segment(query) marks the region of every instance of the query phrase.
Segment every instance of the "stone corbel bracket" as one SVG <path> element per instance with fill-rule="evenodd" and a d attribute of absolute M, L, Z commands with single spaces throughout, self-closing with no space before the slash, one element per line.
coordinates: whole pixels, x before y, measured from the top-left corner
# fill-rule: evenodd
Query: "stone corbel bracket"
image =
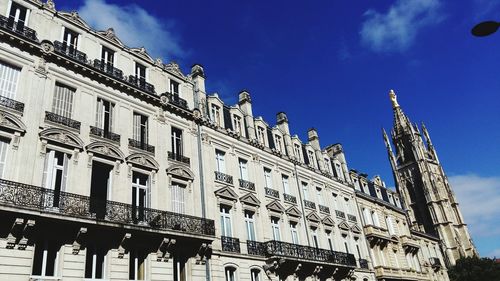
<path fill-rule="evenodd" d="M 131 233 L 125 233 L 124 237 L 123 237 L 118 249 L 118 258 L 122 259 L 124 257 L 126 249 L 127 249 L 130 241 L 131 235 L 132 237 Z"/>
<path fill-rule="evenodd" d="M 6 248 L 9 249 L 13 249 L 18 239 L 22 234 L 23 231 L 24 219 L 20 218 L 16 218 L 7 237 L 7 243 Z"/>
<path fill-rule="evenodd" d="M 72 250 L 72 254 L 74 255 L 78 255 L 85 240 L 86 240 L 87 232 L 87 228 L 83 227 L 82 226 L 79 230 L 74 242 L 73 241 Z"/>
<path fill-rule="evenodd" d="M 164 238 L 160 244 L 160 245 L 157 252 L 157 261 L 159 262 L 163 260 L 164 262 L 168 262 L 172 255 L 173 250 L 176 243 L 175 239 Z"/>
<path fill-rule="evenodd" d="M 202 243 L 197 253 L 196 258 L 196 264 L 200 264 L 204 265 L 208 259 L 210 259 L 212 252 L 212 245 L 208 243 Z"/>

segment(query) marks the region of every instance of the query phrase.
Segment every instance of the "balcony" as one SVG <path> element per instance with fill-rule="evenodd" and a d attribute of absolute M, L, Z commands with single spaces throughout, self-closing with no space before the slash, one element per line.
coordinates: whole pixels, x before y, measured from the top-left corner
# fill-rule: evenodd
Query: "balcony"
<path fill-rule="evenodd" d="M 215 171 L 215 180 L 218 181 L 222 182 L 233 185 L 233 177 L 229 175 L 225 174 L 221 172 Z"/>
<path fill-rule="evenodd" d="M 278 199 L 279 199 L 279 191 L 276 190 L 271 188 L 265 187 L 265 195 L 271 197 Z"/>
<path fill-rule="evenodd" d="M 369 269 L 368 261 L 365 259 L 360 259 L 358 260 L 359 262 L 359 267 L 363 269 Z"/>
<path fill-rule="evenodd" d="M 346 216 L 344 212 L 339 210 L 335 210 L 336 217 L 342 219 L 346 219 Z"/>
<path fill-rule="evenodd" d="M 255 184 L 249 181 L 241 179 L 239 179 L 239 186 L 244 189 L 250 190 L 251 191 L 255 191 Z"/>
<path fill-rule="evenodd" d="M 322 205 L 318 205 L 319 209 L 319 210 L 321 213 L 330 214 L 330 211 L 329 207 Z"/>
<path fill-rule="evenodd" d="M 13 32 L 18 35 L 22 37 L 31 41 L 38 42 L 38 40 L 36 32 L 32 29 L 25 26 L 25 25 L 18 22 L 14 22 L 12 19 L 8 19 L 8 18 L 2 15 L 0 15 L 0 28 L 1 28 L 10 32 Z"/>
<path fill-rule="evenodd" d="M 90 135 L 101 137 L 118 143 L 120 142 L 120 135 L 116 134 L 100 128 L 92 126 L 90 126 Z"/>
<path fill-rule="evenodd" d="M 306 200 L 303 200 L 304 204 L 305 207 L 308 208 L 312 209 L 316 209 L 316 206 L 314 202 Z"/>
<path fill-rule="evenodd" d="M 21 113 L 23 113 L 24 109 L 24 103 L 19 102 L 15 100 L 2 96 L 0 96 L 0 105 L 5 107 L 8 108 L 12 109 Z"/>
<path fill-rule="evenodd" d="M 63 125 L 70 128 L 80 131 L 81 123 L 72 119 L 47 111 L 45 113 L 45 121 L 47 121 L 58 124 Z"/>
<path fill-rule="evenodd" d="M 129 139 L 129 147 L 135 148 L 155 154 L 155 147 L 144 142 L 132 139 Z"/>
<path fill-rule="evenodd" d="M 146 81 L 145 79 L 136 77 L 135 75 L 129 75 L 127 82 L 135 87 L 136 87 L 148 93 L 153 94 L 155 93 L 155 90 L 154 85 L 151 84 L 147 82 Z"/>
<path fill-rule="evenodd" d="M 377 226 L 371 225 L 365 225 L 364 228 L 365 232 L 365 236 L 368 238 L 381 239 L 385 242 L 391 241 L 390 240 L 390 238 L 386 230 L 383 228 Z"/>
<path fill-rule="evenodd" d="M 249 255 L 260 256 L 265 257 L 266 255 L 266 247 L 265 243 L 255 241 L 247 240 L 247 251 Z"/>
<path fill-rule="evenodd" d="M 173 160 L 179 162 L 189 165 L 190 165 L 190 158 L 186 157 L 181 154 L 177 153 L 174 153 L 169 151 L 167 156 L 169 160 Z"/>
<path fill-rule="evenodd" d="M 74 47 L 72 46 L 68 46 L 65 44 L 59 41 L 54 41 L 54 51 L 70 59 L 81 63 L 86 64 L 88 63 L 86 54 L 78 50 Z"/>
<path fill-rule="evenodd" d="M 92 66 L 96 69 L 103 73 L 111 76 L 115 78 L 120 80 L 124 80 L 123 71 L 119 69 L 114 67 L 112 63 L 106 63 L 103 61 L 99 59 L 95 59 Z"/>
<path fill-rule="evenodd" d="M 284 199 L 284 201 L 289 203 L 296 204 L 297 204 L 297 200 L 295 196 L 288 194 L 284 193 L 283 195 Z"/>
<path fill-rule="evenodd" d="M 348 221 L 353 222 L 357 222 L 357 220 L 356 216 L 349 214 L 347 216 Z"/>
<path fill-rule="evenodd" d="M 238 238 L 229 237 L 225 236 L 221 236 L 221 239 L 222 251 L 236 253 L 240 253 L 240 243 Z"/>
<path fill-rule="evenodd" d="M 131 225 L 146 229 L 182 232 L 194 235 L 202 235 L 215 236 L 215 230 L 214 221 L 202 218 L 143 207 L 139 207 L 129 204 L 119 202 L 99 200 L 89 197 L 71 193 L 64 192 L 60 192 L 36 186 L 0 179 L 0 205 L 11 207 L 18 212 L 22 209 L 30 210 L 48 214 L 94 221 L 99 221 L 111 223 L 116 223 L 118 228 L 123 228 L 123 225 Z"/>
<path fill-rule="evenodd" d="M 442 267 L 440 259 L 436 257 L 432 257 L 428 260 L 430 260 L 431 267 L 435 270 L 437 271 L 438 270 Z"/>
<path fill-rule="evenodd" d="M 393 280 L 391 279 L 402 280 L 420 280 L 424 279 L 425 275 L 427 275 L 422 272 L 416 271 L 415 270 L 406 268 L 402 269 L 386 266 L 378 266 L 374 268 L 377 279 L 388 279 Z"/>
<path fill-rule="evenodd" d="M 167 92 L 165 94 L 167 97 L 170 103 L 171 103 L 182 108 L 187 109 L 188 109 L 188 105 L 186 100 L 181 98 L 180 98 L 178 94 L 172 94 Z"/>
<path fill-rule="evenodd" d="M 414 239 L 410 236 L 406 235 L 402 235 L 398 238 L 400 238 L 401 243 L 404 248 L 411 248 L 416 249 L 420 248 L 419 243 Z"/>

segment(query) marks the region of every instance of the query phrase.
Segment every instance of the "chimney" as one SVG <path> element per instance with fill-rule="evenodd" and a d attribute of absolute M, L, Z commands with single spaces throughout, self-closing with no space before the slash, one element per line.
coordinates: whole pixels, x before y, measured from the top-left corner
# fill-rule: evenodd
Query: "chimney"
<path fill-rule="evenodd" d="M 204 104 L 206 100 L 205 77 L 204 71 L 202 66 L 199 64 L 194 64 L 191 68 L 191 74 L 190 74 L 193 80 L 195 86 L 194 91 L 194 107 L 200 109 L 204 115 L 208 114 L 208 111 L 204 112 L 203 111 L 203 110 L 205 106 Z"/>
<path fill-rule="evenodd" d="M 252 111 L 252 107 L 250 94 L 247 90 L 242 90 L 239 94 L 239 101 L 238 103 L 240 108 L 244 114 L 245 121 L 245 125 L 248 133 L 248 139 L 253 140 L 257 139 L 256 138 L 256 134 L 253 115 Z"/>
<path fill-rule="evenodd" d="M 292 158 L 294 155 L 291 137 L 289 127 L 288 120 L 287 116 L 285 112 L 280 112 L 278 113 L 277 114 L 277 125 L 279 129 L 283 132 L 284 136 L 284 143 L 289 157 Z"/>
<path fill-rule="evenodd" d="M 342 145 L 340 143 L 336 143 L 338 144 L 331 145 L 326 148 L 328 154 L 330 158 L 335 158 L 340 162 L 343 175 L 343 177 L 346 181 L 350 182 L 351 180 L 350 179 L 349 172 L 345 156 Z"/>
<path fill-rule="evenodd" d="M 323 155 L 321 151 L 321 148 L 317 131 L 315 128 L 312 128 L 308 130 L 308 139 L 309 143 L 312 147 L 314 149 L 319 168 L 322 171 L 327 172 L 327 168 L 326 170 L 325 165 L 323 158 Z"/>

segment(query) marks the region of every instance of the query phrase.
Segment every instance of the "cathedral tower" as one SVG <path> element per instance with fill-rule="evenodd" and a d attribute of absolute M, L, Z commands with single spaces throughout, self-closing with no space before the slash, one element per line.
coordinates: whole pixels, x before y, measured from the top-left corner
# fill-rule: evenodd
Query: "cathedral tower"
<path fill-rule="evenodd" d="M 476 251 L 461 213 L 457 201 L 442 167 L 425 125 L 421 126 L 422 134 L 416 124 L 412 124 L 409 118 L 405 115 L 397 101 L 396 94 L 391 89 L 390 94 L 394 115 L 394 124 L 391 132 L 392 142 L 395 149 L 395 154 L 384 129 L 383 135 L 398 192 L 403 200 L 411 228 L 417 231 L 433 234 L 441 239 L 441 246 L 449 264 L 454 265 L 456 260 L 462 257 L 477 255 Z"/>

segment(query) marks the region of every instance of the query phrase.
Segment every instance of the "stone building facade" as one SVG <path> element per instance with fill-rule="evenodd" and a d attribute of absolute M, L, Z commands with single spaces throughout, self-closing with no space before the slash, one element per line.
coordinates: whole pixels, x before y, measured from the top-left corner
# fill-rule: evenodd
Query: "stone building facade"
<path fill-rule="evenodd" d="M 237 105 L 226 105 L 217 95 L 206 93 L 204 68 L 199 64 L 193 65 L 189 74 L 184 74 L 176 63 L 153 59 L 144 48 L 131 48 L 124 45 L 111 28 L 105 31 L 94 30 L 75 12 L 56 11 L 54 1 L 24 0 L 0 1 L 0 280 L 165 280 L 186 281 L 209 280 L 354 280 L 373 281 L 390 265 L 378 261 L 371 242 L 370 224 L 362 219 L 362 204 L 375 208 L 377 202 L 362 196 L 356 182 L 362 179 L 349 170 L 341 144 L 321 147 L 317 130 L 310 128 L 306 142 L 291 133 L 286 113 L 278 113 L 275 126 L 253 115 L 250 92 L 240 91 Z M 431 236 L 406 231 L 420 245 L 434 245 L 438 242 Z M 420 280 L 446 280 L 444 264 L 440 274 L 413 274 Z M 388 209 L 402 224 L 405 220 L 399 205 Z M 425 263 L 425 258 L 440 258 L 437 253 L 424 255 L 416 263 Z M 396 246 L 402 257 L 406 248 L 401 240 Z"/>

